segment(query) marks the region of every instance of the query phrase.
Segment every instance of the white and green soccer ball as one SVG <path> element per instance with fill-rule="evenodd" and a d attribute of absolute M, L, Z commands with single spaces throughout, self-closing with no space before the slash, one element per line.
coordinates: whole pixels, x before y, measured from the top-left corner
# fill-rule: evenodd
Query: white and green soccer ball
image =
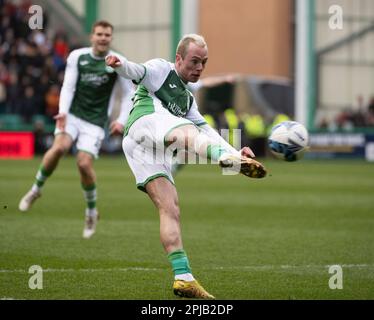
<path fill-rule="evenodd" d="M 308 149 L 309 137 L 308 131 L 306 129 L 301 123 L 294 121 L 285 121 L 278 124 L 273 127 L 268 138 L 268 144 L 271 152 L 279 159 L 287 161 L 296 161 L 300 159 L 304 156 L 305 151 Z"/>

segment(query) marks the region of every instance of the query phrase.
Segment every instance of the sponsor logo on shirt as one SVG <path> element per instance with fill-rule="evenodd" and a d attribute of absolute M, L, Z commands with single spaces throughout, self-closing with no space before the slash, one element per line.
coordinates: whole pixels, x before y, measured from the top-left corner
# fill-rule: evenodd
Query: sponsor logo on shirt
<path fill-rule="evenodd" d="M 109 80 L 109 76 L 106 74 L 102 75 L 98 75 L 94 73 L 84 73 L 82 74 L 81 75 L 81 81 L 86 83 L 90 83 L 92 86 L 97 87 L 98 87 L 108 82 Z"/>
<path fill-rule="evenodd" d="M 105 70 L 107 71 L 105 72 L 112 73 L 116 71 L 112 68 L 113 67 L 108 66 L 106 66 Z"/>
<path fill-rule="evenodd" d="M 169 102 L 167 106 L 168 110 L 173 114 L 176 116 L 181 117 L 185 116 L 187 112 L 186 111 L 182 111 L 179 105 L 175 103 Z"/>

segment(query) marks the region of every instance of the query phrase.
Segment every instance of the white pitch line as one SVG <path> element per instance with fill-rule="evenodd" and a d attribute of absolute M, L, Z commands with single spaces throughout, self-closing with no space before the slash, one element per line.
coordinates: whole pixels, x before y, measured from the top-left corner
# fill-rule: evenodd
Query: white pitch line
<path fill-rule="evenodd" d="M 257 271 L 266 270 L 289 269 L 324 269 L 328 268 L 333 265 L 257 265 L 259 266 L 254 265 L 252 266 L 234 266 L 202 268 L 200 269 L 207 270 L 243 270 L 241 271 L 250 270 Z M 155 268 L 133 267 L 129 267 L 127 268 L 96 268 L 87 269 L 57 268 L 51 268 L 41 269 L 45 272 L 65 273 L 70 272 L 86 272 L 90 273 L 101 272 L 117 272 L 140 271 L 145 272 L 158 271 L 162 271 L 167 269 L 165 268 Z M 353 268 L 362 269 L 367 269 L 374 268 L 374 264 L 342 264 L 341 267 L 346 268 L 355 269 Z M 29 270 L 19 269 L 15 269 L 11 270 L 7 269 L 0 269 L 0 273 L 27 273 Z"/>
<path fill-rule="evenodd" d="M 64 268 L 58 269 L 50 268 L 44 269 L 42 268 L 43 272 L 57 272 L 55 273 L 62 272 L 60 273 L 69 272 L 117 272 L 138 271 L 155 271 L 164 270 L 160 268 L 150 268 L 134 267 L 130 267 L 128 268 L 108 268 L 86 269 L 74 269 Z M 0 273 L 21 273 L 28 272 L 28 270 L 19 269 L 9 270 L 4 269 L 0 269 Z"/>
<path fill-rule="evenodd" d="M 291 269 L 323 269 L 331 267 L 333 265 L 261 265 L 257 266 L 240 266 L 218 267 L 211 268 L 214 269 L 223 270 L 227 269 L 232 270 L 258 270 Z M 374 264 L 344 264 L 338 265 L 340 264 L 334 264 L 340 266 L 343 268 L 374 268 Z"/>

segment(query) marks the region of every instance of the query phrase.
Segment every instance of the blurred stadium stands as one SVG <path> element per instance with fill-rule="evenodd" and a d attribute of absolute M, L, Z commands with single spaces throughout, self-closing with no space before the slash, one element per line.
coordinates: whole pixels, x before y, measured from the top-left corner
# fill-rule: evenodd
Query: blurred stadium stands
<path fill-rule="evenodd" d="M 67 55 L 71 50 L 87 44 L 87 19 L 84 7 L 89 2 L 77 1 L 77 7 L 82 8 L 83 12 L 74 12 L 71 1 L 25 0 L 0 0 L 0 131 L 34 131 L 40 144 L 36 148 L 36 152 L 43 152 L 50 142 L 54 126 L 53 116 L 57 113 L 59 96 L 63 78 Z M 231 52 L 229 47 L 213 54 L 200 87 L 194 88 L 201 112 L 217 128 L 242 129 L 242 144 L 254 145 L 260 156 L 266 154 L 266 137 L 269 130 L 277 121 L 294 118 L 296 113 L 294 99 L 297 84 L 294 79 L 295 74 L 295 60 L 293 56 L 295 47 L 296 9 L 301 0 L 285 0 L 286 4 L 281 7 L 278 1 L 266 0 L 261 8 L 251 9 L 256 17 L 256 10 L 269 10 L 280 15 L 278 20 L 283 22 L 272 29 L 269 24 L 262 35 L 250 31 L 258 27 L 256 19 L 240 31 L 241 38 L 236 39 L 243 50 L 236 54 L 250 54 L 242 67 L 255 71 L 238 74 L 228 73 L 217 76 L 218 67 L 235 69 L 232 61 L 219 62 Z M 373 66 L 371 52 L 374 45 L 373 25 L 374 7 L 370 1 L 360 0 L 349 2 L 338 0 L 333 3 L 344 8 L 344 30 L 329 30 L 329 7 L 332 1 L 312 0 L 314 6 L 311 24 L 315 27 L 315 39 L 310 38 L 315 57 L 308 62 L 313 78 L 308 105 L 308 130 L 318 133 L 349 133 L 374 134 L 374 92 L 372 85 Z M 151 14 L 162 2 L 158 1 L 139 0 L 137 6 L 148 12 L 151 18 L 137 21 L 131 14 L 134 3 L 129 0 L 123 0 L 118 8 L 112 8 L 103 1 L 98 1 L 96 19 L 110 19 L 115 26 L 115 44 L 126 51 L 134 61 L 142 62 L 142 57 L 161 52 L 171 52 L 176 38 L 174 27 L 178 23 L 183 27 L 183 21 L 173 20 L 172 3 L 162 3 L 162 15 L 157 19 Z M 196 27 L 196 32 L 205 32 L 211 48 L 221 47 L 221 40 L 213 38 L 216 33 L 215 23 L 208 24 L 206 18 L 215 19 L 205 8 L 211 0 L 203 0 L 199 9 L 201 31 Z M 27 11 L 32 4 L 40 4 L 43 8 L 43 30 L 31 30 L 27 24 L 31 14 Z M 274 44 L 271 39 L 278 35 L 285 39 L 281 46 L 276 42 L 282 53 L 271 50 L 265 51 L 283 58 L 280 62 L 270 55 L 265 57 L 264 52 L 260 50 Z M 238 16 L 244 12 L 235 12 L 236 5 L 227 7 L 227 3 L 221 3 L 221 8 L 216 8 L 223 23 L 231 22 L 225 11 L 232 8 L 231 14 Z M 118 139 L 107 138 L 103 146 L 103 152 L 121 152 Z M 244 11 L 251 7 L 250 3 L 240 2 L 240 7 Z M 230 30 L 224 29 L 224 35 L 232 41 Z M 126 21 L 113 13 L 122 10 Z M 182 0 L 183 4 L 178 10 L 186 9 L 190 3 Z M 141 48 L 132 45 L 135 38 L 142 44 Z M 256 42 L 255 49 L 250 44 L 261 38 L 265 43 Z M 281 68 L 284 61 L 289 67 Z M 170 5 L 169 16 L 165 13 Z M 242 55 L 237 60 L 244 60 Z M 232 1 L 239 4 L 239 0 Z"/>
<path fill-rule="evenodd" d="M 35 131 L 35 150 L 42 153 L 48 146 L 51 139 L 47 137 L 54 131 L 54 123 L 53 116 L 57 114 L 59 97 L 66 64 L 66 59 L 70 51 L 79 46 L 76 42 L 72 44 L 65 29 L 55 29 L 51 27 L 48 12 L 43 9 L 43 28 L 32 30 L 28 24 L 30 17 L 29 8 L 34 3 L 28 0 L 18 1 L 5 0 L 0 2 L 0 127 L 0 131 Z M 41 137 L 46 137 L 42 141 Z"/>
<path fill-rule="evenodd" d="M 49 21 L 48 16 L 44 11 L 43 24 L 43 29 L 31 30 L 28 25 L 29 14 L 28 10 L 32 2 L 27 0 L 22 2 L 2 1 L 0 11 L 1 18 L 0 35 L 1 42 L 0 51 L 0 84 L 2 93 L 0 107 L 0 130 L 29 130 L 37 120 L 43 119 L 46 129 L 51 131 L 53 122 L 53 116 L 58 112 L 58 100 L 60 88 L 62 84 L 67 56 L 71 48 L 67 35 L 64 30 L 57 30 L 53 34 L 49 33 Z"/>

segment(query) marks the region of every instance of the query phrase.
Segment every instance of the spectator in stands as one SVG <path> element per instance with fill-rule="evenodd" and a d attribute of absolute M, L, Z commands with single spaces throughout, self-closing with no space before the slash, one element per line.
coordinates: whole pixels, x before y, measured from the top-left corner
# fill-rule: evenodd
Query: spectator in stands
<path fill-rule="evenodd" d="M 57 113 L 58 115 L 59 105 L 60 89 L 58 85 L 57 86 L 56 84 L 51 86 L 45 96 L 45 101 L 46 105 L 45 114 L 46 114 L 52 123 L 53 119 L 53 118 Z"/>
<path fill-rule="evenodd" d="M 43 69 L 43 74 L 46 74 L 51 82 L 57 81 L 58 75 L 58 73 L 54 64 L 54 60 L 52 56 L 50 55 L 45 58 Z M 62 85 L 62 81 L 60 84 Z"/>
<path fill-rule="evenodd" d="M 0 83 L 7 85 L 9 83 L 10 77 L 9 73 L 5 65 L 0 61 Z"/>
<path fill-rule="evenodd" d="M 11 70 L 9 79 L 9 83 L 7 87 L 7 100 L 6 105 L 7 103 L 6 112 L 9 113 L 18 113 L 21 107 L 21 88 L 19 85 L 18 80 L 19 78 L 17 73 Z"/>
<path fill-rule="evenodd" d="M 0 83 L 0 114 L 2 114 L 6 112 L 6 89 L 5 85 L 1 82 Z"/>
<path fill-rule="evenodd" d="M 374 126 L 374 96 L 373 96 L 370 101 L 368 106 L 367 115 L 366 119 L 368 127 L 369 126 Z"/>
<path fill-rule="evenodd" d="M 53 50 L 54 54 L 53 56 L 54 66 L 55 64 L 57 70 L 60 71 L 64 69 L 66 64 L 66 60 L 69 53 L 69 46 L 66 38 L 67 38 L 65 33 L 62 31 L 60 31 L 56 33 L 53 45 Z"/>
<path fill-rule="evenodd" d="M 35 94 L 35 90 L 34 90 L 33 86 L 30 85 L 25 88 L 24 92 L 24 96 L 22 100 L 21 114 L 23 118 L 26 123 L 31 123 L 31 122 L 33 115 L 39 114 L 38 109 L 39 109 L 38 98 Z"/>
<path fill-rule="evenodd" d="M 33 30 L 29 28 L 28 23 L 30 15 L 28 11 L 33 2 L 29 0 L 12 1 L 0 0 L 0 60 L 2 63 L 0 66 L 0 80 L 3 90 L 5 86 L 6 93 L 2 94 L 2 100 L 6 99 L 5 104 L 2 108 L 5 113 L 19 113 L 25 116 L 30 121 L 30 115 L 38 113 L 44 114 L 46 101 L 51 101 L 51 96 L 46 98 L 46 95 L 52 85 L 62 86 L 64 71 L 66 64 L 66 58 L 69 52 L 69 44 L 66 33 L 62 30 L 56 33 L 53 43 L 47 35 L 48 17 L 45 10 L 43 10 L 43 30 Z M 56 93 L 56 87 L 51 91 Z"/>

